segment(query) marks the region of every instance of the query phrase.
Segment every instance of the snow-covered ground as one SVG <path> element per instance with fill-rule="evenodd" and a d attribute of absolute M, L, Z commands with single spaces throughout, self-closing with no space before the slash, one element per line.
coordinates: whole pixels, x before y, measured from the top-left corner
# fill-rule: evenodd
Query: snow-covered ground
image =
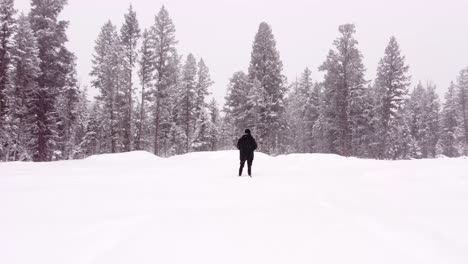
<path fill-rule="evenodd" d="M 146 152 L 95 156 L 84 160 L 47 163 L 0 163 L 0 263 L 89 264 L 199 263 L 203 264 L 294 263 L 425 264 L 468 264 L 468 159 L 448 159 L 405 161 L 379 161 L 340 157 L 333 155 L 290 155 L 273 158 L 257 152 L 254 164 L 254 178 L 237 177 L 238 153 L 233 151 L 206 153 L 194 153 L 167 159 L 158 158 Z"/>

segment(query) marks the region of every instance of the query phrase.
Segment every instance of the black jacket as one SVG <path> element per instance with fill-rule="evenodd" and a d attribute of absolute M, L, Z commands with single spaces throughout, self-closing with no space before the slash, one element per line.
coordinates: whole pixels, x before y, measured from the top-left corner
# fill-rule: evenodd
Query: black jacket
<path fill-rule="evenodd" d="M 254 158 L 254 152 L 257 148 L 257 144 L 254 138 L 249 134 L 245 134 L 238 140 L 237 147 L 240 151 L 240 159 L 243 160 L 253 160 Z"/>

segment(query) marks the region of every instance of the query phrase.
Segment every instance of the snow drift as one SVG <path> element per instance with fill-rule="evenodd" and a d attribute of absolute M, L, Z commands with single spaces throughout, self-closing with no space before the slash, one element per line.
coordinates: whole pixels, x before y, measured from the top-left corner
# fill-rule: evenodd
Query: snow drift
<path fill-rule="evenodd" d="M 360 263 L 412 263 L 468 263 L 468 159 L 451 159 L 400 161 L 380 161 L 345 158 L 333 155 L 297 154 L 273 158 L 257 152 L 253 170 L 253 178 L 236 176 L 238 161 L 238 151 L 223 152 L 193 153 L 166 159 L 159 158 L 144 152 L 95 156 L 84 160 L 47 163 L 0 163 L 0 263 L 98 264 L 137 263 L 218 263 Z"/>

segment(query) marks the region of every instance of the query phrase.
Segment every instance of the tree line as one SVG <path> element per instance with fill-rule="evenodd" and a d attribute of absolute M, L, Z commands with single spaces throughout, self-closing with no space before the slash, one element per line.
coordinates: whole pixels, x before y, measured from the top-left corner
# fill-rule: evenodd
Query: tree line
<path fill-rule="evenodd" d="M 147 150 L 164 157 L 196 151 L 212 151 L 233 148 L 240 133 L 250 127 L 257 139 L 260 151 L 274 155 L 292 153 L 333 153 L 345 156 L 381 159 L 433 158 L 439 155 L 454 157 L 468 154 L 468 68 L 462 70 L 456 81 L 450 85 L 442 104 L 432 84 L 418 83 L 412 90 L 408 67 L 395 37 L 391 37 L 377 68 L 375 80 L 366 80 L 362 54 L 354 36 L 356 28 L 353 24 L 342 25 L 332 47 L 318 70 L 324 73 L 324 81 L 314 81 L 311 77 L 312 71 L 306 67 L 298 80 L 289 83 L 282 73 L 283 67 L 271 27 L 265 21 L 260 24 L 252 45 L 251 58 L 247 72 L 235 72 L 229 80 L 224 107 L 220 108 L 214 99 L 209 100 L 209 90 L 213 83 L 207 66 L 202 58 L 198 59 L 192 54 L 180 55 L 177 50 L 176 28 L 164 5 L 155 16 L 153 24 L 148 29 L 141 29 L 131 4 L 119 28 L 109 20 L 102 27 L 96 39 L 93 55 L 90 85 L 100 92 L 93 100 L 88 99 L 86 87 L 80 87 L 76 79 L 75 55 L 66 48 L 68 22 L 57 19 L 66 4 L 66 0 L 31 0 L 30 14 L 18 14 L 14 7 L 14 0 L 0 0 L 0 159 L 4 161 L 26 160 L 45 161 L 82 158 L 97 154 Z"/>

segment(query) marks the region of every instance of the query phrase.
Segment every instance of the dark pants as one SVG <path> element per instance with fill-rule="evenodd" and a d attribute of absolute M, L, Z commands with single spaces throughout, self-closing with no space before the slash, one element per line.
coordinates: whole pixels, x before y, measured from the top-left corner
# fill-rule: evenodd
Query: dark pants
<path fill-rule="evenodd" d="M 253 161 L 253 159 L 249 159 L 247 160 L 242 160 L 240 161 L 239 176 L 243 175 L 242 174 L 243 169 L 246 161 L 247 161 L 248 169 L 248 175 L 251 176 L 251 169 Z"/>

